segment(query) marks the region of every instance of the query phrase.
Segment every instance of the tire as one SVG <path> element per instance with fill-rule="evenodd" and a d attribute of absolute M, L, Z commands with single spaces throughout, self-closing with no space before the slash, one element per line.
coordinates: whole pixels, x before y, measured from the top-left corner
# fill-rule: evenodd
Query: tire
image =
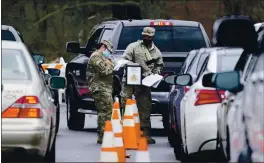
<path fill-rule="evenodd" d="M 173 146 L 174 150 L 174 154 L 176 159 L 178 160 L 185 161 L 186 159 L 186 153 L 185 155 L 182 143 L 182 139 L 176 134 L 175 133 L 174 144 L 174 148 Z"/>
<path fill-rule="evenodd" d="M 172 127 L 169 127 L 168 136 L 168 141 L 171 147 L 174 147 L 175 145 L 175 140 L 174 140 L 176 137 L 174 131 L 170 128 Z"/>
<path fill-rule="evenodd" d="M 56 110 L 57 108 L 56 117 L 56 136 L 59 130 L 60 118 L 60 105 L 58 102 L 57 106 Z"/>
<path fill-rule="evenodd" d="M 170 135 L 169 134 L 169 117 L 168 112 L 164 112 L 163 114 L 162 112 L 162 119 L 164 120 L 162 120 L 165 133 L 166 136 Z"/>
<path fill-rule="evenodd" d="M 71 84 L 70 84 L 67 89 L 67 127 L 71 130 L 82 130 L 84 128 L 85 120 L 85 114 L 80 113 L 78 112 L 78 108 L 79 108 L 77 104 L 78 104 L 77 96 L 75 92 L 74 86 Z"/>
<path fill-rule="evenodd" d="M 52 144 L 51 150 L 49 150 L 50 148 L 50 144 L 48 146 L 46 154 L 44 158 L 44 161 L 50 163 L 55 163 L 55 159 L 56 155 L 55 157 L 56 143 L 56 134 L 54 140 Z M 51 135 L 52 129 L 50 126 L 49 142 L 50 143 L 51 139 Z"/>

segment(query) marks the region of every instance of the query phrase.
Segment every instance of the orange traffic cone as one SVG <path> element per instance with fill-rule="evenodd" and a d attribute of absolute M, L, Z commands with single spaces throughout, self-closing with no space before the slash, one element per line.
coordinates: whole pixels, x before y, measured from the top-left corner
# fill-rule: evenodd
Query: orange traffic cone
<path fill-rule="evenodd" d="M 138 110 L 136 102 L 134 95 L 132 99 L 133 114 L 135 125 L 137 137 L 138 142 L 140 138 L 140 122 Z"/>
<path fill-rule="evenodd" d="M 122 125 L 123 127 L 123 122 L 121 116 L 120 106 L 118 97 L 115 97 L 115 101 L 113 105 L 113 110 L 111 119 L 113 119 L 114 114 L 114 110 L 117 110 L 118 112 L 118 119 L 120 120 L 121 128 L 121 134 L 123 135 L 123 129 Z M 125 157 L 126 158 L 130 158 L 131 155 L 130 154 L 126 154 Z M 123 137 L 122 138 L 122 143 L 123 141 Z"/>
<path fill-rule="evenodd" d="M 100 158 L 100 162 L 118 162 L 118 156 L 116 148 L 114 145 L 114 133 L 113 133 L 111 121 L 106 121 L 105 124 L 103 140 L 101 150 Z"/>
<path fill-rule="evenodd" d="M 113 110 L 113 114 L 111 122 L 112 122 L 114 135 L 114 144 L 117 150 L 118 155 L 118 159 L 119 161 L 117 162 L 125 162 L 125 149 L 123 145 L 122 128 L 122 126 L 119 119 L 118 112 L 117 110 Z"/>
<path fill-rule="evenodd" d="M 115 97 L 115 101 L 113 105 L 113 111 L 115 110 L 119 111 L 118 112 L 118 116 L 120 121 L 121 119 L 121 114 L 119 101 L 118 97 Z M 113 118 L 113 113 L 112 111 L 112 116 Z"/>
<path fill-rule="evenodd" d="M 147 139 L 145 137 L 141 137 L 139 142 L 139 146 L 137 151 L 135 160 L 137 160 L 134 162 L 151 162 L 150 160 L 149 151 L 148 153 Z"/>
<path fill-rule="evenodd" d="M 135 125 L 134 120 L 133 114 L 132 101 L 133 100 L 129 99 L 126 102 L 126 104 L 124 118 L 123 123 L 123 127 L 124 143 L 125 149 L 137 149 L 138 145 L 137 141 L 137 137 Z"/>

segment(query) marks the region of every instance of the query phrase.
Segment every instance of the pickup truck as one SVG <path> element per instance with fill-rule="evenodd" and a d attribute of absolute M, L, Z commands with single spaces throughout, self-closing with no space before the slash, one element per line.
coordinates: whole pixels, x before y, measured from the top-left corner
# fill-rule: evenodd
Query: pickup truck
<path fill-rule="evenodd" d="M 192 21 L 172 20 L 154 20 L 144 19 L 142 20 L 117 20 L 104 22 L 99 25 L 94 27 L 95 29 L 84 47 L 80 47 L 79 41 L 69 41 L 66 45 L 67 52 L 79 55 L 73 59 L 67 64 L 66 71 L 67 85 L 66 92 L 67 114 L 67 122 L 69 130 L 81 130 L 84 126 L 85 114 L 96 114 L 96 110 L 94 102 L 89 93 L 86 78 L 86 66 L 91 54 L 102 40 L 108 40 L 112 42 L 113 46 L 113 57 L 115 61 L 121 58 L 127 46 L 131 43 L 141 39 L 141 34 L 144 27 L 151 26 L 156 29 L 154 42 L 161 52 L 165 66 L 162 73 L 163 76 L 174 74 L 179 72 L 182 64 L 190 50 L 205 47 L 210 47 L 210 41 L 201 23 Z M 168 95 L 171 87 L 162 81 L 157 88 L 152 88 L 152 115 L 163 115 L 163 126 L 166 131 L 168 128 Z M 124 70 L 120 69 L 114 73 L 113 96 L 119 96 L 121 89 L 121 82 Z"/>

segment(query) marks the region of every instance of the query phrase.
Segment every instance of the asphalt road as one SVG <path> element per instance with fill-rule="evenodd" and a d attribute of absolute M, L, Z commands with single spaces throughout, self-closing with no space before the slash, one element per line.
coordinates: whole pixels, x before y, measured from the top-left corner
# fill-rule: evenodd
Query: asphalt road
<path fill-rule="evenodd" d="M 93 115 L 86 115 L 85 127 L 83 131 L 72 131 L 67 128 L 66 119 L 66 108 L 65 104 L 61 104 L 61 109 L 60 126 L 59 131 L 57 136 L 56 149 L 56 162 L 98 162 L 100 157 L 100 145 L 96 144 L 97 139 L 96 130 L 96 126 L 97 116 Z M 153 137 L 156 141 L 156 144 L 152 145 L 149 145 L 149 149 L 150 157 L 152 162 L 176 162 L 173 152 L 173 148 L 169 146 L 167 139 L 163 134 L 164 133 L 162 127 L 161 117 L 151 117 L 152 127 L 152 133 Z M 127 151 L 127 153 L 131 154 L 131 158 L 126 160 L 128 162 L 134 162 L 136 151 Z"/>

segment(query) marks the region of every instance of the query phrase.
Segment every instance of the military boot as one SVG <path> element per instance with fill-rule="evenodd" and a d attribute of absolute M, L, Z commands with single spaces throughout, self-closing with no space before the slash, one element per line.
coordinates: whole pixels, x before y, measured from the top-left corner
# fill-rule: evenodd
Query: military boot
<path fill-rule="evenodd" d="M 98 134 L 97 144 L 102 144 L 103 135 L 102 134 Z"/>
<path fill-rule="evenodd" d="M 156 142 L 150 135 L 149 131 L 143 131 L 143 137 L 144 135 L 147 139 L 148 144 L 155 144 Z"/>
<path fill-rule="evenodd" d="M 97 144 L 102 144 L 102 138 L 98 138 L 97 140 Z"/>

